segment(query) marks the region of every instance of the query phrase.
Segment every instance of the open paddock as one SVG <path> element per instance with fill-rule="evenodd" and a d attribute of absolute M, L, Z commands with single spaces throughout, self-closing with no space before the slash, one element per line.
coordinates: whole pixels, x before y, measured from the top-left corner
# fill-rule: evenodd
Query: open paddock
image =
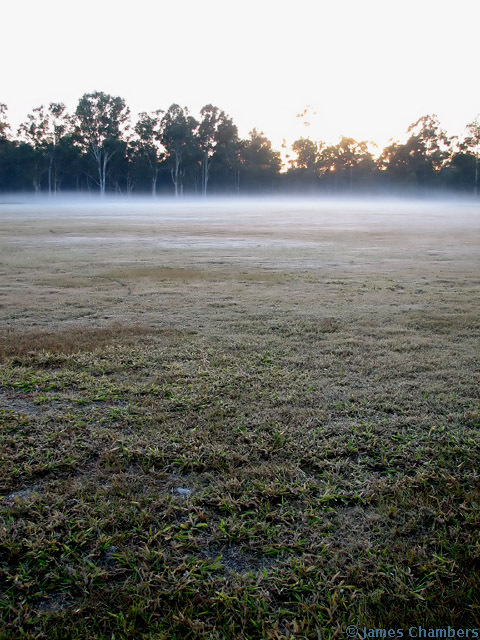
<path fill-rule="evenodd" d="M 79 202 L 66 200 L 0 204 L 0 515 L 0 637 L 10 638 L 303 639 L 345 637 L 345 628 L 480 627 L 480 437 L 480 233 L 480 206 L 472 202 L 393 200 L 249 200 Z"/>

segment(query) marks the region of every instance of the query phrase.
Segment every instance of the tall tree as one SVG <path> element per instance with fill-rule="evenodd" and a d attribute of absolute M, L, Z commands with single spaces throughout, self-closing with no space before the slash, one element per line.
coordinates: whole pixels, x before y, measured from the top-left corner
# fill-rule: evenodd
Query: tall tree
<path fill-rule="evenodd" d="M 377 165 L 380 170 L 392 184 L 403 185 L 415 179 L 415 174 L 412 174 L 411 159 L 406 145 L 396 141 L 392 141 L 391 144 L 384 148 L 377 160 Z"/>
<path fill-rule="evenodd" d="M 150 171 L 152 197 L 156 196 L 157 183 L 159 170 L 159 163 L 163 156 L 161 142 L 161 120 L 160 116 L 164 111 L 158 110 L 149 115 L 145 112 L 139 113 L 139 118 L 134 128 L 137 138 L 135 146 L 137 154 L 146 161 Z"/>
<path fill-rule="evenodd" d="M 94 160 L 98 177 L 97 181 L 102 197 L 105 193 L 108 165 L 113 155 L 122 149 L 122 137 L 128 126 L 130 112 L 123 98 L 109 95 L 102 92 L 95 92 L 83 95 L 78 104 L 76 111 L 76 117 L 80 135 L 84 146 L 90 153 Z"/>
<path fill-rule="evenodd" d="M 424 186 L 431 184 L 444 166 L 449 157 L 449 152 L 451 141 L 441 127 L 437 117 L 434 113 L 433 115 L 424 115 L 414 123 L 410 125 L 407 131 L 411 134 L 406 144 L 409 157 L 419 185 Z"/>
<path fill-rule="evenodd" d="M 244 141 L 241 149 L 242 171 L 248 189 L 252 190 L 273 189 L 274 183 L 278 177 L 281 166 L 281 162 L 280 153 L 272 148 L 271 142 L 263 133 L 253 129 L 250 133 L 250 138 Z"/>
<path fill-rule="evenodd" d="M 314 189 L 318 186 L 319 180 L 319 159 L 322 151 L 325 145 L 321 141 L 317 143 L 309 138 L 301 137 L 293 142 L 291 149 L 293 153 L 293 157 L 288 155 L 290 166 L 286 174 L 288 186 L 298 189 Z"/>
<path fill-rule="evenodd" d="M 189 114 L 189 109 L 180 107 L 178 104 L 172 104 L 164 115 L 161 122 L 161 141 L 166 150 L 168 163 L 170 164 L 170 171 L 176 197 L 183 195 L 183 182 L 186 161 L 194 154 L 195 142 L 195 131 L 198 124 L 196 120 Z"/>
<path fill-rule="evenodd" d="M 36 191 L 40 188 L 40 180 L 42 172 L 47 171 L 47 182 L 49 195 L 57 192 L 59 181 L 59 146 L 63 139 L 69 132 L 71 121 L 63 103 L 50 103 L 48 108 L 41 106 L 34 109 L 32 113 L 27 116 L 27 120 L 20 125 L 19 133 L 30 143 L 37 153 Z"/>
<path fill-rule="evenodd" d="M 437 115 L 424 115 L 414 123 L 409 126 L 407 132 L 411 134 L 410 139 L 416 141 L 431 164 L 433 170 L 439 170 L 448 157 L 451 140 L 441 127 Z"/>
<path fill-rule="evenodd" d="M 46 157 L 46 146 L 47 120 L 43 105 L 33 109 L 32 113 L 28 114 L 25 122 L 21 123 L 18 133 L 21 137 L 32 149 L 31 160 L 32 171 L 31 176 L 35 193 L 41 192 L 41 185 L 42 175 L 45 173 L 47 164 Z"/>
<path fill-rule="evenodd" d="M 391 180 L 395 184 L 413 187 L 423 187 L 432 185 L 440 180 L 440 173 L 450 159 L 451 140 L 442 129 L 436 115 L 425 115 L 410 125 L 407 131 L 410 135 L 407 141 L 403 144 L 396 141 L 384 149 L 379 158 L 377 163 L 379 167 Z"/>
<path fill-rule="evenodd" d="M 295 153 L 296 157 L 290 161 L 292 168 L 297 169 L 307 169 L 305 170 L 315 171 L 316 165 L 318 158 L 318 144 L 307 138 L 303 137 L 293 142 L 292 147 L 292 151 Z"/>
<path fill-rule="evenodd" d="M 478 195 L 479 162 L 480 144 L 480 116 L 477 116 L 472 122 L 467 125 L 468 136 L 465 140 L 465 144 L 474 156 L 475 158 L 474 187 L 474 196 Z"/>
<path fill-rule="evenodd" d="M 200 112 L 201 118 L 198 128 L 197 134 L 202 156 L 202 194 L 206 197 L 212 158 L 219 141 L 218 137 L 219 129 L 222 125 L 227 120 L 227 116 L 215 106 L 208 104 L 202 108 Z"/>
<path fill-rule="evenodd" d="M 214 154 L 212 161 L 212 175 L 216 175 L 219 183 L 223 182 L 223 188 L 228 187 L 232 180 L 238 194 L 239 186 L 239 174 L 241 162 L 240 157 L 241 142 L 239 140 L 237 127 L 231 118 L 223 113 L 217 125 L 215 137 L 216 142 Z"/>
<path fill-rule="evenodd" d="M 376 165 L 372 155 L 368 148 L 368 141 L 362 141 L 359 142 L 352 138 L 342 136 L 338 144 L 322 148 L 319 154 L 317 164 L 318 170 L 323 177 L 324 181 L 328 183 L 333 183 L 334 188 L 350 189 L 364 186 L 369 178 L 373 175 L 376 169 Z"/>

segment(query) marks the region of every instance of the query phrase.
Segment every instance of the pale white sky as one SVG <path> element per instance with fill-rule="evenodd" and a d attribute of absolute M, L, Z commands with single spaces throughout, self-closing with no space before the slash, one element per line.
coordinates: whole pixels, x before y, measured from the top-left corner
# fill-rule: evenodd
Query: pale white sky
<path fill-rule="evenodd" d="M 0 39 L 0 101 L 8 105 L 10 121 L 15 128 L 35 106 L 63 100 L 72 111 L 83 93 L 100 90 L 124 97 L 133 113 L 168 107 L 173 101 L 190 108 L 195 117 L 202 106 L 210 102 L 230 113 L 244 137 L 253 126 L 264 131 L 278 149 L 284 136 L 289 143 L 301 135 L 336 143 L 341 134 L 374 141 L 383 147 L 390 137 L 402 137 L 408 125 L 426 113 L 436 113 L 449 134 L 462 134 L 466 124 L 480 112 L 479 54 L 480 0 L 128 0 L 3 0 L 1 8 L 2 32 Z M 306 129 L 295 116 L 310 104 L 317 114 Z"/>

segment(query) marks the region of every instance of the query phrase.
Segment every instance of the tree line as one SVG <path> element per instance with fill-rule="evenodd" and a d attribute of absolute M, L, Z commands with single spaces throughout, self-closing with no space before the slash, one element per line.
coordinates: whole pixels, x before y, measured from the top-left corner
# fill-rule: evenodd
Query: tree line
<path fill-rule="evenodd" d="M 187 109 L 174 103 L 166 110 L 140 113 L 134 122 L 124 99 L 101 92 L 85 93 L 80 99 L 74 113 L 69 113 L 63 103 L 53 103 L 33 109 L 14 135 L 8 122 L 7 106 L 0 102 L 0 192 L 29 192 L 53 194 L 70 191 L 126 194 L 135 193 L 168 194 L 180 197 L 184 194 L 212 194 L 274 192 L 304 192 L 335 193 L 382 190 L 386 191 L 448 188 L 466 194 L 478 194 L 478 162 L 480 147 L 480 122 L 478 118 L 469 123 L 463 140 L 447 136 L 435 115 L 425 115 L 408 127 L 406 143 L 394 142 L 374 156 L 368 142 L 342 136 L 338 144 L 332 145 L 302 137 L 285 150 L 286 165 L 282 164 L 281 155 L 262 132 L 254 128 L 246 139 L 240 138 L 234 121 L 222 110 L 210 104 L 202 108 L 197 119 Z"/>

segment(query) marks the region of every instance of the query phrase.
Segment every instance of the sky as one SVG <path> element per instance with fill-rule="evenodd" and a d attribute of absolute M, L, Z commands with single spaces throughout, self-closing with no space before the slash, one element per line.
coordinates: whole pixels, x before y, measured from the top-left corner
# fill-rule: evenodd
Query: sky
<path fill-rule="evenodd" d="M 133 114 L 166 108 L 175 102 L 188 107 L 194 116 L 209 102 L 227 111 L 245 138 L 253 127 L 264 132 L 279 149 L 284 137 L 289 144 L 301 136 L 336 144 L 342 135 L 375 142 L 382 148 L 391 138 L 403 140 L 407 126 L 423 115 L 435 113 L 449 134 L 462 136 L 466 124 L 480 114 L 480 84 L 478 80 L 478 36 L 480 29 L 480 0 L 134 0 L 3 0 L 1 9 L 2 33 L 0 40 L 0 101 L 7 104 L 10 123 L 14 130 L 33 108 L 53 101 L 63 102 L 73 111 L 82 94 L 98 90 L 124 97 Z M 310 127 L 296 116 L 308 107 Z"/>

